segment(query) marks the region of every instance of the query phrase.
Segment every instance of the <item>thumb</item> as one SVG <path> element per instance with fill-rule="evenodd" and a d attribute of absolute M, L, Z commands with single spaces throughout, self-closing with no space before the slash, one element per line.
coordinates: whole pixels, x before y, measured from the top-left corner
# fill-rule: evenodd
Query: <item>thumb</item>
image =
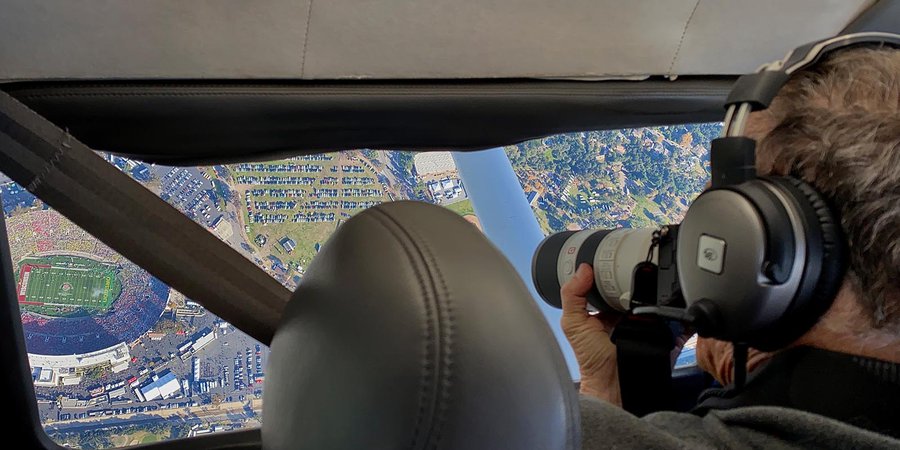
<path fill-rule="evenodd" d="M 572 279 L 563 285 L 561 289 L 562 308 L 564 314 L 569 314 L 573 313 L 580 314 L 586 314 L 586 296 L 593 284 L 593 271 L 590 265 L 582 263 L 578 268 Z"/>

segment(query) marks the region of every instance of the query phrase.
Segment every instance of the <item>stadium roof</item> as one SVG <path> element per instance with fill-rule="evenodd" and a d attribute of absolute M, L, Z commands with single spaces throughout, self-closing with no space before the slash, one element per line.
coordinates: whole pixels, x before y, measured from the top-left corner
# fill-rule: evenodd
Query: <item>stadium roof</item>
<path fill-rule="evenodd" d="M 110 347 L 82 354 L 54 355 L 28 354 L 29 362 L 31 366 L 57 368 L 84 367 L 97 365 L 107 363 L 114 365 L 130 359 L 130 353 L 128 347 L 125 343 L 120 342 Z"/>

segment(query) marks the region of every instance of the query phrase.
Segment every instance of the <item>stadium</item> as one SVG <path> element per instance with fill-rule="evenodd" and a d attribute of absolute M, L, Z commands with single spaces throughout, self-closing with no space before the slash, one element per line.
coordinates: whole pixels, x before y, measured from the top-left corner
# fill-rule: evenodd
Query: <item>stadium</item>
<path fill-rule="evenodd" d="M 123 343 L 130 344 L 154 326 L 164 311 L 170 288 L 139 267 L 125 259 L 52 210 L 38 210 L 8 217 L 7 224 L 13 261 L 18 262 L 19 300 L 27 350 L 30 355 L 73 355 L 94 354 Z"/>

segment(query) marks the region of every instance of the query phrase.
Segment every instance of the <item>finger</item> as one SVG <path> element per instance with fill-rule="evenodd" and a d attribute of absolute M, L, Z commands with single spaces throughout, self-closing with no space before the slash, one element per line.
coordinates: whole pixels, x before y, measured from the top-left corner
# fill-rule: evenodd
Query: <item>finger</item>
<path fill-rule="evenodd" d="M 570 296 L 585 297 L 593 285 L 593 271 L 590 265 L 586 263 L 581 263 L 572 278 L 562 286 L 561 294 Z"/>
<path fill-rule="evenodd" d="M 586 303 L 587 305 L 586 295 L 592 287 L 593 281 L 593 271 L 590 265 L 584 263 L 579 266 L 572 279 L 571 279 L 561 287 L 561 294 L 563 313 L 571 313 L 586 314 Z"/>

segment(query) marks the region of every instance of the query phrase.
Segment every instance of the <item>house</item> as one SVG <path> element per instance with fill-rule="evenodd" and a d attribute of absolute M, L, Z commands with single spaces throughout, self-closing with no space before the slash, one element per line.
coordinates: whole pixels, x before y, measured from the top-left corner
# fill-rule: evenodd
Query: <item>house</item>
<path fill-rule="evenodd" d="M 536 191 L 530 191 L 526 193 L 526 199 L 529 204 L 533 207 L 536 206 L 537 203 L 540 197 L 539 193 Z"/>
<path fill-rule="evenodd" d="M 282 247 L 287 253 L 291 253 L 296 247 L 296 242 L 288 237 L 286 236 L 279 240 L 279 243 Z"/>

